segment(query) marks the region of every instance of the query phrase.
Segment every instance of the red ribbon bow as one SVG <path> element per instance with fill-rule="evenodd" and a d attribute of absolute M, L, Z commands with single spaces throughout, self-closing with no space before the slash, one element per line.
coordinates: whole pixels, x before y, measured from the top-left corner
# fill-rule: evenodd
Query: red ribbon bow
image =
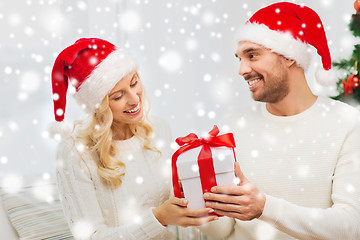
<path fill-rule="evenodd" d="M 212 159 L 212 155 L 210 147 L 218 147 L 222 146 L 227 147 L 231 147 L 234 152 L 235 142 L 232 133 L 222 134 L 224 135 L 219 135 L 219 130 L 216 124 L 210 132 L 209 131 L 209 136 L 205 138 L 198 138 L 197 134 L 191 133 L 184 137 L 180 137 L 176 139 L 176 141 L 180 147 L 172 156 L 172 175 L 173 185 L 175 197 L 182 198 L 180 187 L 178 181 L 178 177 L 177 168 L 176 164 L 178 156 L 184 152 L 202 145 L 202 148 L 199 154 L 198 159 L 199 173 L 203 191 L 203 193 L 210 192 L 210 188 L 217 185 L 216 181 L 215 172 Z"/>

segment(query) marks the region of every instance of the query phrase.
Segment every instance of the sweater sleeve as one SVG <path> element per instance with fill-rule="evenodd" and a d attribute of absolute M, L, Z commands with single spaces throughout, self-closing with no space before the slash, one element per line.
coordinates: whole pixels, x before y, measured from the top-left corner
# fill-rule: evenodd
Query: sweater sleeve
<path fill-rule="evenodd" d="M 215 239 L 219 239 L 228 237 L 234 229 L 235 219 L 224 216 L 215 221 L 210 222 L 198 227 L 197 228 L 207 236 Z"/>
<path fill-rule="evenodd" d="M 75 239 L 88 239 L 99 240 L 106 239 L 110 240 L 121 239 L 158 239 L 167 232 L 167 228 L 161 225 L 152 213 L 152 208 L 148 209 L 141 214 L 139 222 L 135 223 L 130 223 L 120 226 L 112 227 L 107 224 L 103 216 L 101 208 L 97 199 L 96 193 L 91 174 L 82 156 L 91 156 L 84 154 L 80 155 L 76 149 L 69 144 L 62 143 L 59 147 L 57 158 L 57 180 L 64 212 Z"/>
<path fill-rule="evenodd" d="M 333 204 L 330 208 L 325 209 L 304 207 L 296 205 L 284 200 L 267 195 L 265 207 L 262 215 L 259 219 L 269 223 L 289 235 L 298 239 L 360 239 L 360 149 L 359 145 L 360 141 L 360 130 L 359 123 L 348 132 L 342 147 L 334 173 L 332 177 L 333 184 L 331 197 Z"/>

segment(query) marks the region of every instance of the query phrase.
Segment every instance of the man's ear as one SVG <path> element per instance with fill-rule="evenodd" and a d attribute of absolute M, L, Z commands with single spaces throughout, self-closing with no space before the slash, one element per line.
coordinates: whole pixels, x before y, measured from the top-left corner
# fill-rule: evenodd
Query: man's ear
<path fill-rule="evenodd" d="M 285 58 L 284 56 L 284 64 L 289 68 L 295 65 L 296 63 L 296 61 L 291 59 Z"/>

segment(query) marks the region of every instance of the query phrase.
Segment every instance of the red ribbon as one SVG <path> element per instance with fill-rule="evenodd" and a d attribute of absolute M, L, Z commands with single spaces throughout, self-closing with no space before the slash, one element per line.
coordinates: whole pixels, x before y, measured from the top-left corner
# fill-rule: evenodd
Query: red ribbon
<path fill-rule="evenodd" d="M 197 134 L 191 133 L 184 137 L 180 137 L 176 139 L 176 141 L 180 147 L 172 156 L 172 176 L 174 192 L 175 197 L 182 198 L 181 192 L 178 180 L 178 176 L 176 163 L 178 156 L 184 152 L 197 147 L 202 146 L 202 148 L 199 154 L 198 159 L 199 172 L 203 193 L 209 192 L 212 187 L 217 185 L 216 180 L 214 167 L 212 158 L 211 147 L 231 147 L 234 152 L 235 142 L 232 133 L 222 134 L 224 135 L 219 135 L 219 130 L 216 124 L 210 132 L 209 131 L 209 136 L 205 138 L 198 138 Z"/>

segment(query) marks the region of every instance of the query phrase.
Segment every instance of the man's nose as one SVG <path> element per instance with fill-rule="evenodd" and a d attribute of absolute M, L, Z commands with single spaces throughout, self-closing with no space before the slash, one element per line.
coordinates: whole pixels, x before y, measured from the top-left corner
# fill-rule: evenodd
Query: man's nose
<path fill-rule="evenodd" d="M 251 72 L 251 68 L 249 63 L 245 61 L 241 61 L 243 62 L 240 62 L 239 73 L 239 75 L 243 76 L 243 77 L 250 73 Z"/>

